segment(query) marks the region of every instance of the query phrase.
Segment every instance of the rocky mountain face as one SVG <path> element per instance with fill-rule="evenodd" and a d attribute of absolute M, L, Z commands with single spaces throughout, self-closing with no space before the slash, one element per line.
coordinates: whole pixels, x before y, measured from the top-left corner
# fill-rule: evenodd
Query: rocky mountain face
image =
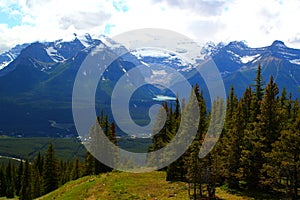
<path fill-rule="evenodd" d="M 49 136 L 53 137 L 71 135 L 76 135 L 72 117 L 72 92 L 75 78 L 80 66 L 88 54 L 96 47 L 101 47 L 100 56 L 104 59 L 110 58 L 114 60 L 105 71 L 99 82 L 95 99 L 97 112 L 103 111 L 110 114 L 109 106 L 113 89 L 118 80 L 124 76 L 135 79 L 138 77 L 130 77 L 129 71 L 135 67 L 140 65 L 144 66 L 145 71 L 141 71 L 140 77 L 145 80 L 156 79 L 162 85 L 145 85 L 134 93 L 130 107 L 133 119 L 139 124 L 147 124 L 148 116 L 145 110 L 158 101 L 157 96 L 175 97 L 175 95 L 162 86 L 171 82 L 174 77 L 168 68 L 172 68 L 187 78 L 192 85 L 199 83 L 206 96 L 208 96 L 204 83 L 193 65 L 188 63 L 175 53 L 164 51 L 158 53 L 147 49 L 129 52 L 117 58 L 118 53 L 127 50 L 123 47 L 106 37 L 95 39 L 87 34 L 83 36 L 74 35 L 74 39 L 69 41 L 59 40 L 52 42 L 41 42 L 19 45 L 0 55 L 0 119 L 1 123 L 0 134 L 28 136 Z M 300 50 L 290 48 L 280 41 L 276 41 L 270 46 L 258 48 L 250 48 L 243 42 L 231 42 L 227 45 L 207 43 L 199 53 L 201 58 L 198 63 L 211 57 L 216 64 L 223 78 L 227 93 L 231 85 L 235 86 L 236 92 L 240 97 L 246 88 L 253 83 L 256 69 L 260 62 L 262 68 L 263 76 L 267 83 L 270 76 L 274 77 L 280 88 L 284 87 L 296 97 L 299 97 L 300 75 Z M 156 64 L 167 67 L 159 70 L 150 67 Z"/>

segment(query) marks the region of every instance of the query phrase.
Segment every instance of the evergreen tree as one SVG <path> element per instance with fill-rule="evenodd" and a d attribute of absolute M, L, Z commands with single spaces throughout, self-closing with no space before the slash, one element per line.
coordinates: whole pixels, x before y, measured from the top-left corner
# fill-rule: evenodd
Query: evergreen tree
<path fill-rule="evenodd" d="M 40 174 L 38 169 L 35 168 L 32 179 L 33 181 L 32 188 L 33 186 L 33 198 L 35 198 L 40 197 L 43 193 L 43 185 L 42 178 Z"/>
<path fill-rule="evenodd" d="M 263 98 L 264 94 L 264 87 L 263 89 L 264 83 L 261 71 L 261 65 L 259 64 L 256 72 L 255 85 L 254 84 L 255 88 L 253 98 L 251 106 L 251 113 L 250 118 L 251 116 L 251 122 L 255 122 L 257 121 L 257 117 L 260 113 L 260 104 Z"/>
<path fill-rule="evenodd" d="M 222 119 L 221 117 L 224 113 L 224 100 L 219 98 L 214 100 L 210 116 L 210 121 L 214 123 L 212 123 L 210 129 L 208 129 L 207 134 L 209 134 L 209 138 L 206 134 L 205 141 L 202 142 L 201 150 L 205 149 L 206 152 L 210 152 L 202 159 L 202 163 L 201 176 L 203 181 L 206 185 L 208 195 L 209 199 L 215 199 L 216 186 L 221 183 L 221 179 L 224 175 L 224 167 L 222 163 L 222 159 L 220 157 L 222 154 L 220 149 L 223 148 L 222 143 L 215 143 L 219 137 L 216 133 L 221 133 L 222 129 Z M 200 154 L 201 156 L 201 151 Z"/>
<path fill-rule="evenodd" d="M 261 70 L 261 66 L 259 63 L 258 66 L 256 73 L 255 84 L 255 98 L 257 101 L 261 101 L 263 98 L 264 93 L 264 89 L 263 87 L 264 83 Z"/>
<path fill-rule="evenodd" d="M 275 105 L 275 98 L 278 93 L 278 89 L 272 78 L 271 78 L 266 90 L 264 91 L 268 94 L 264 94 L 263 89 L 263 83 L 261 73 L 261 68 L 259 64 L 257 71 L 255 82 L 255 89 L 254 94 L 251 101 L 250 108 L 250 117 L 247 126 L 244 131 L 243 140 L 244 144 L 241 153 L 241 164 L 240 171 L 241 179 L 246 182 L 246 185 L 249 190 L 254 190 L 261 189 L 260 181 L 262 177 L 260 171 L 265 161 L 264 160 L 263 152 L 268 149 L 270 143 L 266 141 L 266 137 L 267 133 L 265 133 L 266 127 L 264 126 L 267 121 L 269 115 L 268 111 L 270 111 L 267 104 L 271 102 Z"/>
<path fill-rule="evenodd" d="M 0 195 L 1 197 L 6 196 L 6 190 L 7 186 L 6 181 L 6 172 L 5 168 L 6 169 L 4 164 L 2 161 L 0 171 Z"/>
<path fill-rule="evenodd" d="M 33 198 L 32 183 L 32 171 L 28 158 L 26 158 L 25 163 L 24 170 L 22 178 L 22 182 L 21 186 L 20 197 L 21 200 L 31 200 Z"/>
<path fill-rule="evenodd" d="M 153 134 L 154 132 L 153 139 L 153 144 L 149 149 L 149 151 L 154 151 L 158 150 L 162 148 L 168 144 L 172 138 L 172 133 L 169 132 L 171 131 L 166 129 L 170 128 L 166 125 L 168 124 L 166 121 L 171 118 L 171 113 L 169 113 L 169 109 L 167 103 L 163 103 L 162 107 L 159 110 L 157 115 L 156 122 L 153 128 Z M 166 112 L 167 114 L 169 116 L 166 116 Z"/>
<path fill-rule="evenodd" d="M 164 102 L 158 112 L 155 123 L 153 129 L 152 144 L 149 148 L 150 152 L 159 150 L 160 149 L 166 146 L 173 138 L 177 131 L 176 129 L 177 125 L 178 119 L 175 118 L 172 107 L 169 107 L 167 103 L 165 102 Z M 147 163 L 149 167 L 151 167 L 159 165 L 167 160 L 171 154 L 176 153 L 174 152 L 170 152 L 169 151 L 170 155 L 162 155 L 165 156 L 158 159 L 159 158 L 154 158 L 150 156 L 147 159 Z M 172 180 L 173 178 L 172 172 L 176 173 L 180 170 L 175 169 L 170 171 L 171 173 L 167 173 L 167 180 Z M 173 167 L 177 168 L 175 163 L 175 165 L 171 164 L 168 168 L 173 168 Z M 167 167 L 162 169 L 163 170 L 168 170 Z M 177 112 L 178 116 L 179 118 L 179 112 L 178 114 Z"/>
<path fill-rule="evenodd" d="M 85 176 L 90 175 L 94 175 L 95 173 L 95 159 L 88 150 L 86 153 L 85 160 L 84 165 L 85 163 L 84 174 Z"/>
<path fill-rule="evenodd" d="M 241 149 L 243 133 L 245 127 L 243 111 L 243 105 L 242 101 L 238 102 L 237 96 L 234 93 L 234 89 L 232 85 L 227 102 L 227 108 L 225 124 L 225 128 L 221 137 L 219 141 L 220 145 L 224 147 L 220 149 L 219 153 L 222 164 L 225 169 L 224 177 L 226 182 L 230 188 L 234 188 L 235 189 L 239 188 L 238 171 L 240 167 L 240 161 Z"/>
<path fill-rule="evenodd" d="M 118 152 L 115 152 L 115 149 L 108 145 L 107 140 L 105 139 L 109 139 L 113 144 L 117 144 L 115 125 L 110 124 L 108 120 L 107 114 L 103 120 L 103 112 L 101 112 L 101 116 L 98 116 L 95 124 L 91 127 L 90 132 L 91 141 L 90 143 L 90 147 L 89 149 L 93 155 L 99 155 L 103 160 L 104 158 L 106 163 L 110 163 L 108 165 L 118 164 L 114 162 L 116 162 L 116 156 L 118 156 Z M 105 173 L 108 172 L 112 171 L 112 168 L 100 162 L 97 158 L 97 156 L 95 156 L 94 167 L 95 165 L 95 174 Z M 106 155 L 111 155 L 104 152 L 109 152 L 115 156 L 108 156 Z"/>
<path fill-rule="evenodd" d="M 78 158 L 76 158 L 75 163 L 74 163 L 72 172 L 71 177 L 72 175 L 72 180 L 75 180 L 81 177 L 80 166 L 80 162 Z"/>
<path fill-rule="evenodd" d="M 70 176 L 72 168 L 73 170 L 73 165 L 71 170 L 69 167 L 69 165 L 67 161 L 61 160 L 59 165 L 60 167 L 59 166 L 60 176 L 59 185 L 63 185 L 67 182 L 70 181 L 70 177 L 71 178 Z"/>
<path fill-rule="evenodd" d="M 15 184 L 16 194 L 18 197 L 20 194 L 22 180 L 23 172 L 24 169 L 23 168 L 24 163 L 23 165 L 23 160 L 21 160 L 18 168 L 16 180 Z"/>
<path fill-rule="evenodd" d="M 199 99 L 203 97 L 201 95 L 199 92 L 199 88 L 197 87 L 192 89 L 189 101 L 182 111 L 181 120 L 177 122 L 181 124 L 180 125 L 179 130 L 169 135 L 173 138 L 177 132 L 179 140 L 175 141 L 179 143 L 179 146 L 186 143 L 188 139 L 189 140 L 193 140 L 195 138 L 185 138 L 191 136 L 192 137 L 190 133 L 196 132 L 196 139 L 202 137 L 197 135 L 201 134 L 199 128 L 198 130 L 200 118 L 203 117 L 202 122 L 205 118 L 204 116 L 200 116 L 200 112 Z M 183 155 L 169 166 L 167 168 L 167 180 L 173 181 L 176 180 L 186 181 L 186 176 L 189 166 L 187 166 L 187 157 L 189 157 L 191 153 L 191 148 L 189 148 Z M 185 135 L 184 138 L 180 135 Z M 206 105 L 200 105 L 204 107 Z M 200 153 L 198 151 L 194 153 Z"/>
<path fill-rule="evenodd" d="M 197 98 L 198 103 L 199 107 L 200 117 L 198 127 L 197 134 L 194 141 L 192 143 L 187 151 L 184 155 L 184 165 L 186 169 L 186 180 L 188 181 L 189 185 L 189 196 L 193 198 L 194 199 L 198 199 L 198 198 L 203 196 L 202 189 L 202 184 L 203 180 L 201 178 L 201 173 L 200 173 L 203 168 L 203 162 L 200 162 L 199 155 L 200 147 L 204 137 L 207 130 L 207 116 L 205 100 L 204 100 L 202 92 L 199 91 L 199 87 L 197 84 L 194 89 L 194 92 Z M 193 193 L 190 192 L 191 188 L 193 192 Z"/>
<path fill-rule="evenodd" d="M 278 138 L 280 134 L 281 126 L 280 128 L 281 120 L 284 118 L 281 116 L 282 112 L 280 112 L 279 104 L 277 96 L 279 92 L 279 90 L 276 84 L 273 80 L 272 75 L 268 84 L 265 89 L 264 99 L 261 104 L 261 110 L 257 120 L 259 120 L 257 126 L 259 126 L 261 131 L 260 137 L 262 160 L 259 165 L 260 169 L 261 169 L 263 164 L 267 162 L 266 153 L 269 153 L 272 149 L 272 145 Z M 264 179 L 268 178 L 267 172 L 260 170 L 261 174 L 260 175 L 260 182 L 264 182 Z M 265 184 L 261 185 L 264 190 L 270 190 L 269 186 Z"/>
<path fill-rule="evenodd" d="M 15 194 L 15 189 L 14 174 L 14 170 L 12 165 L 11 160 L 9 160 L 6 170 L 6 197 L 9 198 L 13 198 Z"/>
<path fill-rule="evenodd" d="M 44 192 L 47 193 L 48 193 L 58 188 L 59 179 L 58 162 L 58 161 L 55 154 L 53 143 L 51 142 L 49 145 L 47 150 L 45 156 L 43 171 L 43 184 Z"/>
<path fill-rule="evenodd" d="M 191 198 L 192 196 L 192 199 L 196 200 L 200 197 L 203 197 L 201 173 L 200 172 L 202 168 L 200 160 L 198 156 L 199 154 L 200 141 L 195 140 L 189 148 L 190 152 L 187 157 L 186 155 L 185 161 L 185 165 L 187 169 L 186 178 L 186 179 L 188 183 L 188 193 Z"/>
<path fill-rule="evenodd" d="M 271 144 L 275 142 L 279 136 L 280 128 L 280 120 L 282 119 L 280 115 L 278 105 L 279 107 L 277 96 L 279 92 L 278 86 L 277 85 L 274 81 L 272 75 L 268 84 L 265 89 L 265 93 L 264 98 L 261 104 L 261 111 L 259 116 L 258 117 L 259 121 L 259 125 L 261 126 L 262 135 L 262 139 L 266 139 L 264 142 L 266 147 L 265 151 L 268 152 L 271 150 Z"/>
<path fill-rule="evenodd" d="M 43 174 L 44 160 L 44 158 L 41 154 L 41 152 L 39 152 L 38 155 L 34 160 L 34 168 L 37 169 L 40 175 Z"/>
<path fill-rule="evenodd" d="M 290 120 L 290 124 L 283 130 L 281 132 L 279 139 L 272 144 L 273 148 L 271 152 L 265 154 L 268 162 L 264 164 L 262 171 L 268 175 L 263 179 L 263 184 L 274 188 L 278 188 L 285 187 L 288 198 L 294 199 L 298 199 L 299 178 L 300 162 L 300 113 L 298 103 L 298 101 L 296 101 L 293 106 L 291 115 Z M 286 180 L 283 183 L 282 180 Z"/>

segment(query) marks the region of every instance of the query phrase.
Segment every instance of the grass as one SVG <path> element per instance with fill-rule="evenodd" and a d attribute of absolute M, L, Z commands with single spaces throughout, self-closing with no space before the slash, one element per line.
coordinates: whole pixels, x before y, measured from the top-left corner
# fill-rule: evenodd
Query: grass
<path fill-rule="evenodd" d="M 243 195 L 239 193 L 232 193 L 227 191 L 220 188 L 217 188 L 216 191 L 218 198 L 222 199 L 226 200 L 224 199 L 233 200 L 255 200 L 255 198 L 249 197 L 245 195 Z"/>
<path fill-rule="evenodd" d="M 70 182 L 66 184 L 57 190 L 39 199 L 47 200 L 54 199 L 99 199 L 112 200 L 119 199 L 117 200 L 133 199 L 168 199 L 172 196 L 172 199 L 188 199 L 186 184 L 181 182 L 169 183 L 165 181 L 165 172 L 155 172 L 139 174 L 120 172 L 111 172 L 113 173 L 103 174 L 99 176 L 92 176 L 84 177 L 78 180 Z"/>
<path fill-rule="evenodd" d="M 70 182 L 53 192 L 39 198 L 39 200 L 67 199 L 74 200 L 72 199 L 81 200 L 87 199 L 90 200 L 116 200 L 114 199 L 123 200 L 165 200 L 169 199 L 176 200 L 188 200 L 187 184 L 183 182 L 166 182 L 166 172 L 153 172 L 140 174 L 136 173 L 112 172 L 107 174 L 103 174 L 98 176 L 89 176 Z M 219 199 L 242 200 L 242 199 L 251 200 L 255 198 L 245 196 L 232 194 L 221 188 L 217 188 L 216 192 Z"/>
<path fill-rule="evenodd" d="M 38 155 L 39 151 L 43 154 L 45 153 L 48 146 L 51 141 L 53 142 L 56 153 L 59 159 L 68 160 L 73 160 L 77 157 L 82 160 L 84 158 L 86 151 L 85 147 L 75 138 L 52 138 L 42 137 L 20 138 L 10 137 L 4 136 L 0 136 L 0 156 L 5 156 L 25 159 L 28 155 L 29 159 L 31 159 Z M 146 139 L 140 138 L 133 139 L 127 138 L 121 138 L 118 142 L 121 147 L 122 148 L 128 151 L 135 152 L 147 152 L 148 148 L 151 144 L 151 139 L 147 138 Z M 0 162 L 1 164 L 1 157 Z"/>
<path fill-rule="evenodd" d="M 128 138 L 120 138 L 118 141 L 118 145 L 123 149 L 127 150 L 128 151 L 139 153 L 144 153 L 148 152 L 149 145 L 150 147 L 152 143 L 152 142 L 151 138 L 138 138 L 134 139 Z"/>
<path fill-rule="evenodd" d="M 74 138 L 67 139 L 65 138 L 45 138 L 47 137 L 41 138 L 15 138 L 7 137 L 9 138 L 0 138 L 0 155 L 4 156 L 20 158 L 25 159 L 28 154 L 29 159 L 31 159 L 38 155 L 39 151 L 43 154 L 45 153 L 48 146 L 51 141 L 53 142 L 56 153 L 59 159 L 69 160 L 73 160 L 77 157 L 83 159 L 86 151 L 84 146 Z"/>

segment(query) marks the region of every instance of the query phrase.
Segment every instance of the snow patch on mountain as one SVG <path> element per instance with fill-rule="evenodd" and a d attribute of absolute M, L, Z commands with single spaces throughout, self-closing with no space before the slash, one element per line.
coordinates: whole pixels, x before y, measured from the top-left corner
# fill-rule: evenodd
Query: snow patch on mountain
<path fill-rule="evenodd" d="M 145 77 L 145 81 L 151 84 L 159 84 L 163 86 L 168 85 L 171 81 L 173 78 L 174 74 L 170 73 L 169 73 L 165 70 L 152 70 L 152 73 L 149 77 Z"/>
<path fill-rule="evenodd" d="M 176 69 L 180 71 L 189 70 L 190 70 L 190 65 L 187 60 L 186 62 L 182 56 L 176 53 L 168 51 L 163 49 L 151 48 L 142 48 L 135 50 L 131 51 L 131 53 L 144 63 L 148 63 L 147 64 L 148 67 L 150 63 L 153 64 L 157 64 L 164 65 L 175 68 Z M 182 50 L 181 48 L 181 52 L 186 52 Z"/>
<path fill-rule="evenodd" d="M 63 56 L 59 55 L 58 50 L 53 47 L 54 46 L 50 46 L 45 49 L 50 58 L 55 62 L 61 62 L 65 61 L 65 58 Z"/>
<path fill-rule="evenodd" d="M 101 41 L 108 47 L 113 50 L 122 47 L 122 45 L 116 42 L 108 37 L 104 35 L 101 35 L 100 38 Z"/>
<path fill-rule="evenodd" d="M 24 44 L 20 45 L 17 45 L 8 51 L 5 52 L 0 55 L 0 70 L 4 69 L 7 66 L 20 54 L 22 50 L 28 46 L 30 44 Z"/>
<path fill-rule="evenodd" d="M 293 60 L 288 61 L 293 64 L 300 65 L 300 59 L 295 59 Z"/>
<path fill-rule="evenodd" d="M 14 60 L 9 60 L 11 61 L 4 61 L 4 62 L 0 64 L 0 70 L 4 68 Z"/>
<path fill-rule="evenodd" d="M 260 56 L 260 54 L 258 54 L 249 56 L 248 55 L 246 56 L 244 56 L 240 58 L 241 62 L 245 64 L 254 60 Z"/>
<path fill-rule="evenodd" d="M 237 58 L 241 58 L 240 55 L 239 55 L 236 53 L 230 50 L 227 50 L 227 54 L 228 53 Z"/>
<path fill-rule="evenodd" d="M 90 35 L 86 33 L 86 34 L 78 36 L 77 37 L 79 40 L 83 45 L 84 46 L 87 48 L 88 47 L 93 44 L 93 40 L 91 36 Z"/>
<path fill-rule="evenodd" d="M 160 50 L 159 49 L 145 48 L 140 48 L 142 49 L 135 50 L 131 52 L 134 55 L 139 59 L 142 59 L 144 57 L 150 57 L 163 58 L 167 58 L 171 56 L 169 52 Z"/>
<path fill-rule="evenodd" d="M 201 48 L 200 55 L 200 59 L 203 60 L 204 60 L 214 55 L 221 49 L 226 45 L 224 43 L 220 43 L 216 44 L 212 42 L 208 42 Z"/>

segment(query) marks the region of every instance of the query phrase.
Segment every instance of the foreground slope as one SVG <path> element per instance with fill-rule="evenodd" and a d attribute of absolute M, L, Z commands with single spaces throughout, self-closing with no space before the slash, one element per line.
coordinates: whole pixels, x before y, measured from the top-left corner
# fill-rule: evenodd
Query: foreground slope
<path fill-rule="evenodd" d="M 131 199 L 129 200 L 138 199 L 157 199 L 161 200 L 166 199 L 176 199 L 181 200 L 188 199 L 187 183 L 179 182 L 173 182 L 171 183 L 166 181 L 166 176 L 165 172 L 154 172 L 138 174 L 119 172 L 111 172 L 113 173 L 104 174 L 97 176 L 88 176 L 68 183 L 51 193 L 39 198 L 40 200 L 59 199 L 83 199 L 112 200 L 116 199 L 120 200 Z M 229 194 L 217 189 L 217 196 L 222 199 L 251 199 L 244 197 L 240 197 Z"/>

